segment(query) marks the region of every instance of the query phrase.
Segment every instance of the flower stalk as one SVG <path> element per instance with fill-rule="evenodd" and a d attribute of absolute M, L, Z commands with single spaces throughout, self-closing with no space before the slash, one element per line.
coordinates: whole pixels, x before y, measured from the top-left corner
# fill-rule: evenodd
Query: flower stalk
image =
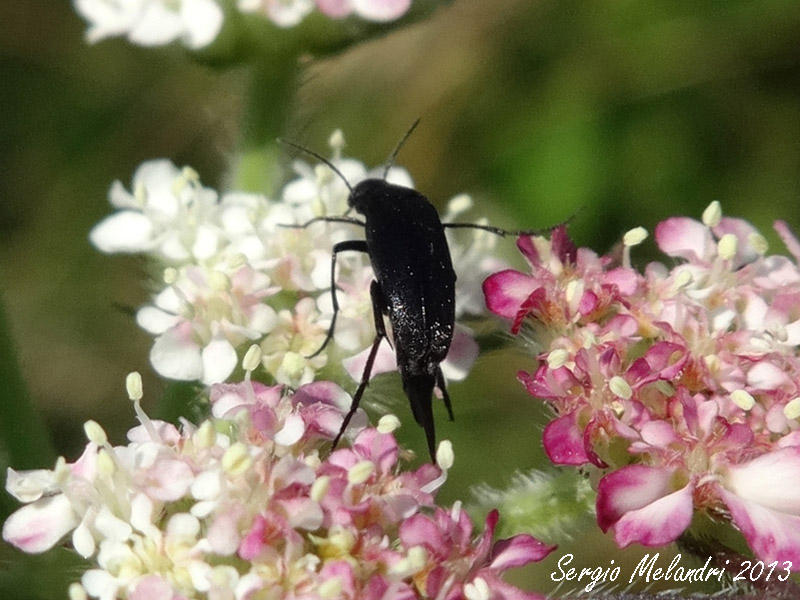
<path fill-rule="evenodd" d="M 4 401 L 0 403 L 0 439 L 4 442 L 0 454 L 0 467 L 8 466 L 4 462 L 26 468 L 52 461 L 55 454 L 46 425 L 33 407 L 22 374 L 10 333 L 4 307 L 0 300 L 0 381 L 4 382 Z M 0 516 L 4 516 L 10 512 L 6 506 L 2 506 Z"/>

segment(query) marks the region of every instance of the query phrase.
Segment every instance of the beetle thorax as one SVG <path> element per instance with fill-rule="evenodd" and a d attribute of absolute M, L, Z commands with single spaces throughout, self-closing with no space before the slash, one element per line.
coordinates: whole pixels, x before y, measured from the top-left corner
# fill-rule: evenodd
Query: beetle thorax
<path fill-rule="evenodd" d="M 369 206 L 378 203 L 390 201 L 394 190 L 400 187 L 389 183 L 381 179 L 370 178 L 359 182 L 353 189 L 348 199 L 348 205 L 359 213 L 364 214 L 369 210 Z M 395 190 L 394 195 L 397 195 Z"/>

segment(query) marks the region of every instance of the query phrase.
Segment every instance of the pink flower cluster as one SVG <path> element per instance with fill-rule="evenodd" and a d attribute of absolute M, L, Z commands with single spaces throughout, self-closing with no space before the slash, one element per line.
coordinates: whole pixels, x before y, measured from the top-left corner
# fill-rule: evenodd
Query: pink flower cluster
<path fill-rule="evenodd" d="M 526 534 L 492 544 L 497 512 L 490 513 L 483 533 L 473 538 L 472 524 L 458 503 L 450 511 L 433 505 L 433 495 L 446 478 L 443 469 L 427 463 L 415 470 L 400 470 L 401 452 L 391 432 L 397 421 L 386 417 L 377 428 L 352 427 L 352 446 L 325 455 L 327 444 L 338 431 L 350 397 L 334 384 L 320 380 L 290 393 L 281 386 L 270 387 L 248 382 L 213 386 L 211 392 L 213 417 L 197 427 L 185 422 L 182 428 L 149 419 L 135 402 L 141 425 L 131 430 L 127 446 L 112 446 L 97 423 L 85 425 L 89 443 L 75 464 L 60 459 L 53 471 L 9 472 L 7 489 L 25 504 L 3 526 L 3 539 L 29 553 L 43 553 L 71 534 L 71 547 L 94 564 L 70 593 L 71 597 L 141 600 L 288 598 L 309 600 L 327 598 L 386 600 L 424 598 L 458 599 L 537 598 L 499 580 L 507 568 L 541 559 L 552 550 Z"/>
<path fill-rule="evenodd" d="M 747 221 L 723 217 L 717 202 L 704 211 L 702 222 L 687 218 L 671 218 L 657 225 L 654 238 L 673 266 L 653 262 L 640 272 L 630 266 L 630 250 L 647 236 L 640 228 L 626 234 L 621 261 L 574 246 L 563 227 L 553 231 L 550 239 L 521 237 L 517 245 L 530 265 L 530 274 L 507 269 L 490 276 L 483 285 L 489 310 L 512 321 L 512 331 L 536 344 L 537 369 L 517 375 L 532 396 L 545 400 L 557 414 L 544 430 L 543 442 L 550 461 L 562 465 L 593 465 L 604 472 L 598 484 L 597 517 L 602 530 L 612 530 L 620 547 L 636 542 L 653 547 L 674 541 L 688 528 L 696 510 L 733 523 L 743 534 L 754 553 L 764 561 L 791 561 L 793 570 L 800 569 L 800 273 L 800 244 L 782 221 L 774 225 L 795 260 L 767 253 L 766 241 Z"/>

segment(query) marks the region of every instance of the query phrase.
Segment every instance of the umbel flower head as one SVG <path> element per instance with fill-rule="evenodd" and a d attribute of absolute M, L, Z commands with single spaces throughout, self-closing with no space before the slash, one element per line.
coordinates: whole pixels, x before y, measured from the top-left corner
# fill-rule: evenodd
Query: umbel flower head
<path fill-rule="evenodd" d="M 488 516 L 483 533 L 473 535 L 473 525 L 458 503 L 449 510 L 433 505 L 433 495 L 445 479 L 453 455 L 446 441 L 439 448 L 439 466 L 425 464 L 413 471 L 402 467 L 403 455 L 392 434 L 398 419 L 388 415 L 375 427 L 365 427 L 362 421 L 349 429 L 352 446 L 327 453 L 327 447 L 339 428 L 351 398 L 333 383 L 321 381 L 302 386 L 293 393 L 282 386 L 270 387 L 248 381 L 211 387 L 212 417 L 196 426 L 184 421 L 181 428 L 148 418 L 139 407 L 142 380 L 132 373 L 128 386 L 141 425 L 128 432 L 128 445 L 112 446 L 100 426 L 90 421 L 85 428 L 89 442 L 81 457 L 72 464 L 60 459 L 53 470 L 8 472 L 7 490 L 25 504 L 3 526 L 3 539 L 29 553 L 43 553 L 68 536 L 68 545 L 92 564 L 70 591 L 73 598 L 153 600 L 284 598 L 370 600 L 536 598 L 502 581 L 499 576 L 508 568 L 539 560 L 553 550 L 527 534 L 492 543 L 497 511 Z"/>
<path fill-rule="evenodd" d="M 160 46 L 179 40 L 191 49 L 199 49 L 211 44 L 217 37 L 223 26 L 225 14 L 222 8 L 226 3 L 221 0 L 73 0 L 75 10 L 90 24 L 85 37 L 91 44 L 109 37 L 124 36 L 133 44 L 144 46 Z M 353 16 L 370 21 L 386 22 L 396 20 L 408 11 L 412 0 L 238 0 L 234 7 L 244 13 L 258 13 L 280 27 L 294 27 L 316 9 L 333 20 Z"/>
<path fill-rule="evenodd" d="M 655 241 L 675 266 L 653 263 L 640 272 L 630 266 L 630 250 L 648 235 L 640 228 L 625 235 L 621 263 L 583 248 L 576 248 L 561 227 L 549 238 L 520 238 L 517 244 L 530 265 L 530 274 L 507 269 L 490 276 L 483 285 L 489 310 L 512 321 L 512 331 L 535 341 L 538 368 L 517 375 L 532 396 L 545 400 L 557 413 L 542 435 L 550 461 L 564 465 L 594 465 L 604 473 L 598 484 L 597 519 L 603 530 L 611 529 L 621 547 L 636 542 L 655 547 L 675 540 L 689 527 L 695 510 L 732 523 L 741 531 L 753 552 L 763 561 L 791 561 L 791 569 L 800 569 L 800 268 L 800 244 L 783 221 L 774 224 L 794 258 L 767 254 L 765 238 L 744 220 L 724 217 L 716 201 L 704 212 L 702 222 L 676 216 L 657 225 Z"/>
<path fill-rule="evenodd" d="M 144 253 L 163 274 L 151 302 L 137 312 L 137 323 L 156 338 L 150 354 L 152 366 L 162 377 L 211 384 L 226 381 L 232 375 L 248 347 L 255 342 L 262 350 L 262 371 L 255 374 L 258 379 L 297 387 L 315 380 L 324 368 L 329 377 L 340 378 L 341 364 L 354 379 L 360 377 L 375 334 L 369 289 L 373 274 L 367 255 L 355 252 L 341 253 L 337 261 L 336 290 L 339 307 L 335 336 L 324 352 L 314 355 L 322 345 L 333 316 L 331 289 L 331 254 L 334 244 L 343 240 L 363 238 L 363 229 L 348 223 L 318 222 L 303 229 L 290 227 L 318 217 L 342 215 L 347 209 L 348 187 L 327 165 L 294 164 L 297 176 L 280 190 L 278 199 L 238 192 L 218 193 L 202 184 L 197 173 L 188 167 L 180 169 L 165 159 L 144 162 L 136 171 L 130 191 L 117 181 L 108 195 L 115 212 L 93 228 L 89 238 L 100 250 L 110 253 Z M 491 256 L 496 240 L 483 231 L 448 232 L 455 270 L 460 274 L 456 287 L 457 318 L 482 310 L 481 280 L 501 265 Z M 469 329 L 458 323 L 449 355 L 441 366 L 449 380 L 463 380 L 477 355 L 478 348 Z M 332 162 L 354 186 L 367 177 L 383 177 L 382 168 L 372 173 L 359 161 L 340 156 L 344 139 L 338 131 L 331 137 Z M 396 369 L 395 355 L 387 341 L 379 349 L 373 375 Z M 445 218 L 450 219 L 472 206 L 469 197 L 461 195 L 451 199 Z M 393 166 L 386 180 L 409 187 L 414 185 L 406 171 Z"/>

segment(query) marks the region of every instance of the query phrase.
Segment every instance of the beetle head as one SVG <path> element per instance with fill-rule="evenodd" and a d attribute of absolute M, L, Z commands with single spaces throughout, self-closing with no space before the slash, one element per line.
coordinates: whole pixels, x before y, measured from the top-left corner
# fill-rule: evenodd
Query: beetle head
<path fill-rule="evenodd" d="M 398 186 L 389 183 L 381 179 L 370 178 L 359 182 L 352 190 L 348 198 L 348 205 L 363 215 L 369 203 L 388 201 L 392 198 L 393 192 Z"/>

